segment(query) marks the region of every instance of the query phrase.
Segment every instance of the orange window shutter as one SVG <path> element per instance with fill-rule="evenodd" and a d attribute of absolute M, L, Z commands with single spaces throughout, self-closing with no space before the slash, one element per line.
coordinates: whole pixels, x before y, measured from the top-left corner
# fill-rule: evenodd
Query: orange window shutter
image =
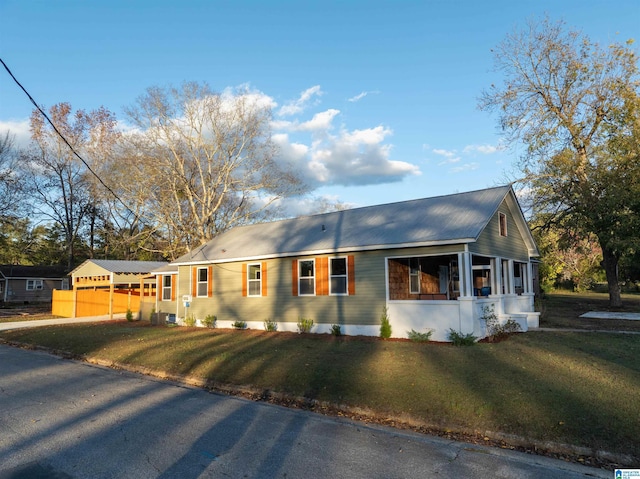
<path fill-rule="evenodd" d="M 246 264 L 242 264 L 242 272 L 241 270 L 242 278 L 241 282 L 242 286 L 242 297 L 247 296 L 247 266 Z"/>
<path fill-rule="evenodd" d="M 355 261 L 353 255 L 349 255 L 347 259 L 347 263 L 348 285 L 348 295 L 355 295 Z"/>
<path fill-rule="evenodd" d="M 160 298 L 161 300 L 162 296 L 163 278 L 163 276 L 162 275 L 158 275 L 157 277 L 156 275 L 156 296 Z"/>
<path fill-rule="evenodd" d="M 329 291 L 328 284 L 328 267 L 329 261 L 327 257 L 317 258 L 317 269 L 316 273 L 317 281 L 317 295 L 328 295 Z"/>
<path fill-rule="evenodd" d="M 208 297 L 212 297 L 213 293 L 213 267 L 211 264 L 208 268 L 208 272 L 207 279 L 208 283 L 207 288 L 207 295 Z"/>
<path fill-rule="evenodd" d="M 192 297 L 196 298 L 197 294 L 197 267 L 192 267 Z"/>
<path fill-rule="evenodd" d="M 176 295 L 177 279 L 177 275 L 173 274 L 175 275 L 171 275 L 171 300 L 174 301 L 176 300 Z"/>
<path fill-rule="evenodd" d="M 261 267 L 261 276 L 262 290 L 261 292 L 262 296 L 267 296 L 267 262 L 262 262 Z"/>
<path fill-rule="evenodd" d="M 293 260 L 292 263 L 292 292 L 293 296 L 298 296 L 298 260 Z"/>

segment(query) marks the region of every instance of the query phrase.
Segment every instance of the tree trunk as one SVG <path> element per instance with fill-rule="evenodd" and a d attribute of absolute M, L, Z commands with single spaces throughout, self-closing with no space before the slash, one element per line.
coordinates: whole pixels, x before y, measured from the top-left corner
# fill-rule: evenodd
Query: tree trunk
<path fill-rule="evenodd" d="M 603 257 L 603 264 L 605 271 L 608 285 L 609 297 L 609 306 L 612 308 L 618 308 L 622 307 L 622 303 L 620 285 L 618 279 L 618 257 L 610 248 L 603 246 L 601 241 L 601 245 Z"/>

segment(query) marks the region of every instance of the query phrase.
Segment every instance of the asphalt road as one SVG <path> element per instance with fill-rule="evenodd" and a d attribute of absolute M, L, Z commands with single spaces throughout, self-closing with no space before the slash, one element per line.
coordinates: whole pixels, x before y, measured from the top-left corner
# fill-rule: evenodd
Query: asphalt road
<path fill-rule="evenodd" d="M 350 478 L 492 478 L 570 479 L 599 477 L 612 478 L 613 473 L 538 456 L 467 444 L 339 419 L 216 394 L 127 372 L 112 370 L 37 352 L 0 345 L 0 479 L 137 478 Z"/>

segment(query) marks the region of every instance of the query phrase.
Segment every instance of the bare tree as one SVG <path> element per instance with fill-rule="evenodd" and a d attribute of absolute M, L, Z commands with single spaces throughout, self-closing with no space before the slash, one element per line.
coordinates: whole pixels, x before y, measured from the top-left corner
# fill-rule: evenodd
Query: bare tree
<path fill-rule="evenodd" d="M 5 221 L 20 216 L 23 206 L 23 187 L 17 167 L 17 151 L 15 150 L 14 137 L 10 132 L 6 132 L 0 139 L 0 222 Z"/>
<path fill-rule="evenodd" d="M 532 189 L 536 211 L 557 224 L 595 234 L 602 249 L 604 267 L 609 285 L 610 305 L 621 306 L 620 288 L 617 276 L 617 264 L 627 245 L 628 225 L 621 225 L 620 218 L 626 215 L 640 215 L 629 206 L 639 192 L 637 185 L 638 171 L 628 164 L 628 155 L 622 155 L 613 146 L 627 142 L 631 125 L 637 121 L 638 81 L 637 57 L 630 44 L 614 44 L 604 49 L 578 32 L 567 30 L 565 24 L 545 18 L 541 21 L 530 21 L 524 29 L 511 33 L 494 51 L 496 67 L 504 76 L 504 83 L 484 91 L 480 100 L 480 108 L 498 111 L 500 125 L 509 143 L 524 143 L 526 151 L 522 160 L 523 179 Z"/>
<path fill-rule="evenodd" d="M 270 131 L 271 107 L 262 98 L 244 90 L 221 94 L 212 92 L 206 84 L 186 83 L 180 88 L 149 88 L 126 113 L 139 131 L 131 136 L 128 163 L 141 170 L 150 202 L 149 212 L 155 217 L 155 223 L 162 226 L 168 254 L 172 258 L 184 252 L 184 246 L 203 244 L 220 232 L 233 226 L 251 221 L 278 199 L 301 192 L 302 185 L 294 171 L 281 167 L 275 160 L 275 150 Z"/>
<path fill-rule="evenodd" d="M 66 143 L 45 120 L 41 113 L 36 110 L 31 117 L 31 130 L 33 147 L 22 163 L 37 214 L 53 222 L 61 227 L 64 233 L 65 248 L 67 252 L 67 266 L 70 270 L 74 266 L 75 250 L 84 237 L 87 220 L 96 206 L 95 190 L 92 175 L 85 164 L 77 157 Z M 108 144 L 107 140 L 116 123 L 111 121 L 112 115 L 104 108 L 89 113 L 79 110 L 73 113 L 69 103 L 60 103 L 50 108 L 49 116 L 56 128 L 75 150 L 84 154 L 106 149 Z"/>

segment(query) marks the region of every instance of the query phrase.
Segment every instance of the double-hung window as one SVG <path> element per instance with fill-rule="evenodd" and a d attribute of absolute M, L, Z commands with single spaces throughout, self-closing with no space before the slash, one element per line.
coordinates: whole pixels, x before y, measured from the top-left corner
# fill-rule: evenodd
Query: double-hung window
<path fill-rule="evenodd" d="M 410 258 L 409 263 L 409 276 L 410 290 L 410 294 L 420 294 L 420 273 L 419 258 Z"/>
<path fill-rule="evenodd" d="M 499 213 L 499 232 L 500 236 L 505 237 L 507 236 L 507 216 L 503 213 Z"/>
<path fill-rule="evenodd" d="M 247 276 L 248 296 L 261 296 L 262 292 L 261 265 L 260 262 L 255 264 L 249 264 L 247 270 Z"/>
<path fill-rule="evenodd" d="M 172 279 L 171 275 L 163 275 L 162 278 L 162 301 L 171 301 L 172 297 Z"/>
<path fill-rule="evenodd" d="M 299 263 L 299 295 L 315 295 L 315 260 L 300 260 Z"/>
<path fill-rule="evenodd" d="M 27 280 L 26 289 L 28 291 L 38 290 L 42 290 L 43 288 L 43 281 L 40 279 L 34 279 L 32 280 Z"/>
<path fill-rule="evenodd" d="M 330 295 L 344 295 L 348 294 L 348 276 L 347 258 L 331 258 L 329 263 L 330 265 Z"/>
<path fill-rule="evenodd" d="M 208 268 L 204 267 L 205 268 L 197 268 L 197 287 L 196 291 L 197 293 L 197 297 L 206 297 L 208 294 Z"/>

